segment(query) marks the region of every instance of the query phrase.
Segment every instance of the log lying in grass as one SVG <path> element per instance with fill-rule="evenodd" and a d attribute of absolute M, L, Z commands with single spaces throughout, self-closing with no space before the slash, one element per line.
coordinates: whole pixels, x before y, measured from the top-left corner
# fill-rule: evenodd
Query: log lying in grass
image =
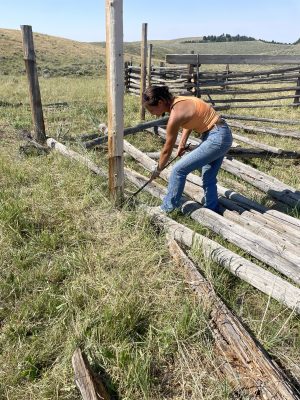
<path fill-rule="evenodd" d="M 189 228 L 173 220 L 158 210 L 159 209 L 143 205 L 142 209 L 154 219 L 155 223 L 157 223 L 175 239 L 184 245 L 191 248 L 201 248 L 205 257 L 219 264 L 238 277 L 269 296 L 284 304 L 296 312 L 300 314 L 300 289 L 292 285 L 280 277 L 273 274 L 250 261 L 227 249 L 218 243 L 206 237 L 195 232 Z M 151 183 L 149 189 L 155 184 Z"/>
<path fill-rule="evenodd" d="M 273 146 L 266 145 L 266 144 L 255 141 L 244 136 L 238 135 L 233 133 L 232 135 L 234 139 L 241 142 L 246 143 L 253 146 L 254 147 L 259 148 L 265 150 L 274 154 L 283 154 L 281 153 L 285 151 L 284 150 L 280 148 L 277 148 Z"/>
<path fill-rule="evenodd" d="M 253 121 L 266 122 L 282 124 L 291 125 L 300 125 L 300 120 L 292 120 L 294 121 L 289 120 L 275 119 L 266 118 L 262 118 L 254 116 L 245 116 L 230 114 L 222 114 L 222 117 L 228 119 L 235 119 L 240 120 Z M 298 88 L 293 88 L 296 89 Z"/>
<path fill-rule="evenodd" d="M 76 349 L 72 357 L 72 362 L 73 368 L 75 375 L 75 382 L 82 396 L 82 400 L 110 400 L 110 397 L 104 385 L 99 378 L 92 370 L 87 359 L 86 354 L 82 353 L 80 349 Z"/>
<path fill-rule="evenodd" d="M 133 127 L 125 128 L 124 131 L 124 136 L 135 133 L 140 132 L 148 128 L 156 126 L 162 126 L 166 125 L 169 117 L 164 117 L 164 118 L 142 123 L 137 125 Z M 95 139 L 84 143 L 84 147 L 88 149 L 93 147 L 107 142 L 108 140 L 108 134 L 103 136 Z"/>
<path fill-rule="evenodd" d="M 271 197 L 293 207 L 299 207 L 300 203 L 300 192 L 294 188 L 290 186 L 285 184 L 279 180 L 254 168 L 250 166 L 233 159 L 225 158 L 221 168 L 241 178 L 247 182 L 258 188 L 263 192 L 267 193 Z"/>
<path fill-rule="evenodd" d="M 300 399 L 300 395 L 294 387 L 291 381 L 277 364 L 269 355 L 262 346 L 248 331 L 239 319 L 225 304 L 217 295 L 214 290 L 212 285 L 202 276 L 192 261 L 179 246 L 175 239 L 169 240 L 169 247 L 170 253 L 179 266 L 183 268 L 185 277 L 200 301 L 210 312 L 209 326 L 214 339 L 215 347 L 218 353 L 218 357 L 222 360 L 221 369 L 233 386 L 235 393 L 243 393 L 246 391 L 248 395 L 263 399 Z"/>
<path fill-rule="evenodd" d="M 299 246 L 300 242 L 299 234 L 300 232 L 298 230 L 298 236 L 294 237 L 292 236 L 290 231 L 287 232 L 284 227 L 277 226 L 272 224 L 262 216 L 248 212 L 243 210 L 239 213 L 240 212 L 232 212 L 228 210 L 232 210 L 230 203 L 227 210 L 225 208 L 222 215 L 229 220 L 237 223 L 248 230 L 260 236 L 269 240 L 272 239 L 273 244 L 279 247 L 283 247 L 294 254 L 297 254 L 300 260 L 300 250 Z M 222 199 L 222 205 L 226 204 L 226 199 Z"/>
<path fill-rule="evenodd" d="M 279 136 L 295 138 L 300 139 L 300 132 L 294 131 L 296 132 L 288 131 L 283 131 L 273 128 L 255 127 L 257 126 L 244 125 L 238 122 L 228 122 L 228 125 L 231 127 L 237 128 L 245 131 L 250 133 L 253 132 L 270 134 L 274 136 Z"/>
<path fill-rule="evenodd" d="M 198 204 L 192 201 L 183 204 L 183 213 L 188 215 L 193 219 L 202 225 L 209 228 L 216 233 L 245 251 L 249 254 L 280 272 L 298 284 L 300 284 L 300 272 L 299 268 L 300 262 L 300 255 L 292 251 L 290 246 L 288 249 L 281 241 L 280 246 L 276 241 L 275 233 L 271 240 L 262 236 L 259 231 L 254 233 L 250 230 L 243 227 L 238 218 L 238 223 L 233 221 L 232 219 L 228 220 L 210 210 L 203 208 L 199 208 Z"/>
<path fill-rule="evenodd" d="M 258 105 L 244 105 L 246 104 L 240 105 L 231 105 L 227 104 L 229 105 L 227 105 L 223 107 L 227 107 L 222 110 L 240 109 L 251 109 L 260 108 L 258 109 L 267 108 L 278 108 L 285 107 L 283 108 L 290 107 L 299 107 L 299 104 L 272 104 L 264 105 L 266 104 Z M 216 109 L 217 109 L 217 107 L 213 107 Z"/>
<path fill-rule="evenodd" d="M 232 243 L 246 251 L 250 254 L 279 271 L 297 283 L 300 283 L 300 276 L 299 271 L 300 257 L 296 248 L 292 252 L 293 245 L 287 249 L 286 243 L 278 237 L 279 244 L 274 241 L 276 235 L 274 231 L 274 235 L 273 242 L 248 230 L 242 226 L 232 221 L 227 221 L 221 216 L 206 208 L 197 209 L 199 204 L 192 202 L 186 202 L 182 208 L 183 212 L 189 214 L 195 220 L 223 237 Z M 130 144 L 124 141 L 124 150 L 150 170 L 156 163 L 147 156 Z M 185 189 L 185 193 L 193 199 L 199 200 L 199 194 L 200 190 L 193 184 L 186 182 Z M 166 169 L 161 172 L 161 178 L 168 179 L 170 173 L 170 169 Z"/>
<path fill-rule="evenodd" d="M 49 147 L 54 149 L 58 151 L 65 156 L 70 159 L 73 159 L 85 165 L 91 170 L 95 173 L 102 176 L 107 176 L 107 174 L 100 168 L 90 160 L 86 157 L 68 148 L 64 145 L 58 142 L 54 139 L 52 138 L 48 138 L 47 140 L 47 144 Z"/>
<path fill-rule="evenodd" d="M 281 150 L 280 152 L 276 153 L 273 152 L 265 149 L 249 148 L 244 148 L 239 147 L 235 148 L 232 148 L 228 151 L 227 156 L 231 156 L 239 158 L 268 158 L 273 157 L 287 159 L 299 159 L 300 157 L 300 153 L 299 153 L 295 151 L 287 151 Z"/>

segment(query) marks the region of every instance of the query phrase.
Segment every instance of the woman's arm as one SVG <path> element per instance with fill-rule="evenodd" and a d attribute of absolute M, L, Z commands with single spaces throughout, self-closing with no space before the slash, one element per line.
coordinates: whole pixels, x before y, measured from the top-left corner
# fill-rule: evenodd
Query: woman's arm
<path fill-rule="evenodd" d="M 180 121 L 173 119 L 171 120 L 169 119 L 166 131 L 166 141 L 161 151 L 157 169 L 162 170 L 165 166 L 167 163 L 169 159 L 177 139 L 178 131 L 180 127 Z"/>
<path fill-rule="evenodd" d="M 176 155 L 180 156 L 183 155 L 186 147 L 187 140 L 189 136 L 192 131 L 191 129 L 185 129 L 185 127 L 182 131 L 181 139 L 180 140 Z"/>

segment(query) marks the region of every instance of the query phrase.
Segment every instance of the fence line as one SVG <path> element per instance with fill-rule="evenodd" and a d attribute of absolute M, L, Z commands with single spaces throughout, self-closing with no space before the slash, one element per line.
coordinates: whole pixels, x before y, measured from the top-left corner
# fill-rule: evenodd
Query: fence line
<path fill-rule="evenodd" d="M 200 70 L 200 65 L 195 64 L 175 66 L 152 66 L 150 71 L 150 62 L 147 69 L 148 84 L 157 85 L 167 85 L 174 95 L 186 95 L 202 97 L 207 101 L 213 104 L 218 103 L 227 104 L 229 108 L 244 107 L 250 108 L 252 102 L 270 102 L 291 99 L 291 104 L 276 104 L 276 106 L 287 106 L 291 105 L 296 106 L 300 106 L 300 63 L 296 66 L 271 67 L 267 69 L 262 66 L 262 69 L 253 71 L 234 72 L 228 63 L 223 71 L 210 71 Z M 141 67 L 127 64 L 125 66 L 125 91 L 134 95 L 140 95 L 141 79 Z M 288 63 L 295 63 L 300 57 L 293 59 L 289 56 Z M 246 98 L 235 98 L 241 94 L 247 94 Z M 264 56 L 259 56 L 259 61 L 264 62 Z M 222 97 L 215 98 L 211 98 L 212 95 L 217 95 Z M 267 65 L 270 57 L 266 57 Z M 192 53 L 193 61 L 196 55 Z M 250 85 L 256 85 L 253 89 Z M 257 94 L 262 95 L 257 98 Z M 239 103 L 245 104 L 239 106 Z"/>

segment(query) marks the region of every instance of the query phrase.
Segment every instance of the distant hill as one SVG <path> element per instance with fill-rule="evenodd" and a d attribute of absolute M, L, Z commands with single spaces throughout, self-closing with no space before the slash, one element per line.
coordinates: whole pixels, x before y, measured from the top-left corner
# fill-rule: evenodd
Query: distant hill
<path fill-rule="evenodd" d="M 186 54 L 192 51 L 201 54 L 260 54 L 275 55 L 279 54 L 292 55 L 300 55 L 300 44 L 294 45 L 267 43 L 259 40 L 231 42 L 187 43 L 187 41 L 195 38 L 181 38 L 167 41 L 161 40 L 149 40 L 149 43 L 153 43 L 153 57 L 160 59 L 164 59 L 166 54 Z M 140 48 L 139 42 L 132 42 L 128 43 L 125 43 L 125 51 L 132 54 L 139 54 Z"/>
<path fill-rule="evenodd" d="M 92 74 L 98 71 L 105 66 L 105 61 L 104 50 L 94 45 L 87 43 L 82 43 L 66 39 L 38 33 L 34 33 L 34 40 L 36 55 L 38 63 L 38 69 L 46 74 L 57 75 L 79 75 Z M 24 66 L 21 31 L 5 29 L 0 29 L 0 74 L 19 74 L 25 71 Z"/>
<path fill-rule="evenodd" d="M 40 74 L 47 76 L 90 75 L 98 75 L 105 72 L 105 42 L 93 43 L 85 43 L 38 33 L 34 33 L 34 40 L 38 66 Z M 267 43 L 255 40 L 251 41 L 204 43 L 185 43 L 188 41 L 199 41 L 202 37 L 188 37 L 171 40 L 149 40 L 153 45 L 153 55 L 154 63 L 158 63 L 159 60 L 163 61 L 166 54 L 185 54 L 193 51 L 200 54 L 273 54 L 300 55 L 300 43 L 295 45 L 291 45 Z M 20 30 L 0 29 L 0 75 L 16 75 L 25 73 L 24 65 L 21 35 Z M 130 61 L 132 59 L 135 64 L 139 64 L 140 50 L 140 42 L 124 42 L 124 60 Z"/>

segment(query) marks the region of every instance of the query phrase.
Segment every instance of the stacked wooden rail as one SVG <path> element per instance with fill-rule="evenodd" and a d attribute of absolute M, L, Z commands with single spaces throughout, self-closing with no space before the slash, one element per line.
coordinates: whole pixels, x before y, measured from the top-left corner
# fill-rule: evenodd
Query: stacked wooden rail
<path fill-rule="evenodd" d="M 226 106 L 227 109 L 234 108 L 248 108 L 278 106 L 300 106 L 300 56 L 284 56 L 280 57 L 272 56 L 246 56 L 202 56 L 192 54 L 190 55 L 167 55 L 166 60 L 170 63 L 181 63 L 180 66 L 157 67 L 153 66 L 148 67 L 148 81 L 153 85 L 168 85 L 174 95 L 193 95 L 202 98 L 213 105 Z M 140 67 L 125 64 L 125 88 L 128 93 L 140 95 L 141 73 Z M 224 68 L 213 71 L 202 69 L 205 63 L 224 64 Z M 226 65 L 226 61 L 237 64 L 247 64 L 248 71 L 234 71 L 232 66 Z M 275 63 L 268 68 L 256 64 L 270 64 Z M 277 63 L 287 64 L 278 67 Z M 288 64 L 298 64 L 292 66 Z"/>
<path fill-rule="evenodd" d="M 261 261 L 279 271 L 296 283 L 300 284 L 300 255 L 299 251 L 300 235 L 300 221 L 283 213 L 274 210 L 270 210 L 251 200 L 229 189 L 218 186 L 221 193 L 220 200 L 224 207 L 224 213 L 223 217 L 201 207 L 200 201 L 201 195 L 201 186 L 196 181 L 200 178 L 191 176 L 186 186 L 186 193 L 188 197 L 182 211 L 188 213 L 192 218 L 208 227 Z M 224 265 L 231 266 L 233 271 L 240 277 L 244 275 L 244 279 L 269 295 L 284 303 L 300 313 L 300 291 L 296 288 L 281 278 L 257 266 L 253 270 L 249 267 L 250 263 L 238 256 L 233 256 L 232 252 L 226 256 L 226 250 L 220 252 L 210 253 L 212 258 Z M 105 174 L 102 169 L 96 166 L 89 160 L 52 139 L 46 140 L 50 147 L 55 149 L 67 156 L 83 163 L 92 171 L 103 176 Z M 133 157 L 147 169 L 151 169 L 155 163 L 143 153 L 125 141 L 125 151 Z M 148 179 L 133 171 L 126 169 L 125 174 L 128 179 L 137 186 L 141 186 Z M 151 183 L 146 190 L 156 197 L 163 198 L 166 189 L 155 183 Z M 166 169 L 162 174 L 163 179 L 168 179 L 170 171 Z M 242 265 L 245 265 L 244 274 Z M 206 244 L 208 239 L 203 239 Z M 234 261 L 238 257 L 239 261 Z"/>
<path fill-rule="evenodd" d="M 149 74 L 147 70 L 148 76 L 148 82 L 150 81 L 152 85 L 167 85 L 174 94 L 182 94 L 184 93 L 188 95 L 192 94 L 185 85 L 186 85 L 188 81 L 185 77 L 181 77 L 181 75 L 185 75 L 189 72 L 188 68 L 177 67 L 161 67 L 151 66 L 151 76 L 149 79 Z M 140 95 L 141 77 L 141 67 L 125 64 L 125 88 L 126 92 L 136 95 Z"/>

